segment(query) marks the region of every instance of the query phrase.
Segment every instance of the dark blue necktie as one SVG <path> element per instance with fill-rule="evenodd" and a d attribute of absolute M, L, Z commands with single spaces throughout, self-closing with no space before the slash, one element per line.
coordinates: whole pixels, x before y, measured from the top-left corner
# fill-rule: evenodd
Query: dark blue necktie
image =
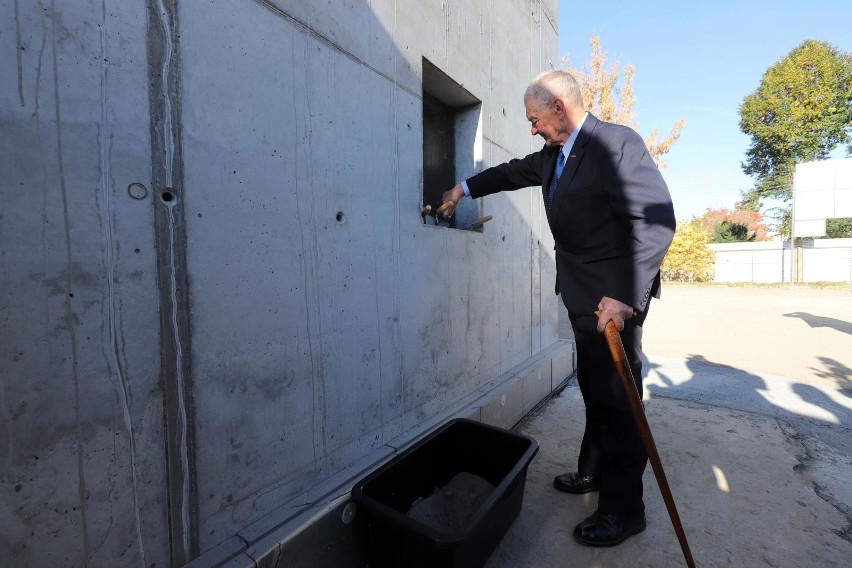
<path fill-rule="evenodd" d="M 564 167 L 565 161 L 565 156 L 562 147 L 560 147 L 553 176 L 548 191 L 548 211 L 552 210 L 552 203 L 559 177 L 560 177 Z"/>

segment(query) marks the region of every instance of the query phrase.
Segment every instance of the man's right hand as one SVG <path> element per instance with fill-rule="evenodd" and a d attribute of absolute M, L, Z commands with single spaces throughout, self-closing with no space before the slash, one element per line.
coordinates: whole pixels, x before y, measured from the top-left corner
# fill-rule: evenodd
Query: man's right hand
<path fill-rule="evenodd" d="M 597 331 L 602 334 L 608 321 L 613 321 L 619 331 L 623 330 L 627 319 L 637 315 L 637 312 L 630 306 L 612 298 L 607 297 L 603 297 L 598 305 L 598 311 L 594 313 L 600 317 L 597 326 Z"/>
<path fill-rule="evenodd" d="M 456 184 L 452 189 L 445 192 L 442 196 L 441 206 L 446 204 L 450 204 L 443 212 L 443 216 L 447 218 L 451 217 L 460 202 L 464 197 L 464 190 L 460 184 Z"/>

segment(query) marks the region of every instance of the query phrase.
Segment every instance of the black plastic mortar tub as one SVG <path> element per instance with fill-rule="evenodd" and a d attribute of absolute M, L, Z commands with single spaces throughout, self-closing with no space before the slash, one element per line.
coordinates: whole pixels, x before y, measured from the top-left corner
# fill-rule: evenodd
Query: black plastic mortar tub
<path fill-rule="evenodd" d="M 538 451 L 538 442 L 529 437 L 467 419 L 453 419 L 402 452 L 356 484 L 352 492 L 353 500 L 368 514 L 369 532 L 370 567 L 412 567 L 471 568 L 483 565 L 520 512 L 522 504 L 528 465 Z M 493 489 L 458 528 L 447 530 L 421 523 L 407 515 L 412 505 L 421 498 L 427 498 L 462 472 L 475 475 L 491 484 Z"/>

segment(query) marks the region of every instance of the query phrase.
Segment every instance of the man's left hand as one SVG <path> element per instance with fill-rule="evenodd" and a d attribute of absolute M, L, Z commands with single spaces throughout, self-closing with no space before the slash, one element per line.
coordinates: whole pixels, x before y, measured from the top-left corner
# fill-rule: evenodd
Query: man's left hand
<path fill-rule="evenodd" d="M 636 315 L 635 310 L 630 306 L 612 298 L 607 297 L 603 297 L 598 305 L 598 311 L 595 313 L 599 316 L 597 327 L 597 331 L 602 333 L 608 321 L 613 321 L 619 331 L 623 330 L 626 320 Z"/>

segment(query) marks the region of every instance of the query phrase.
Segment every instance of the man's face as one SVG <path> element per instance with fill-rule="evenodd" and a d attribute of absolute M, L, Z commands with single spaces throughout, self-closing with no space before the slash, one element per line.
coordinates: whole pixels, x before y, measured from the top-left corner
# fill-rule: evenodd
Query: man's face
<path fill-rule="evenodd" d="M 549 146 L 558 146 L 565 142 L 560 135 L 561 125 L 560 117 L 554 104 L 544 107 L 538 107 L 533 104 L 531 100 L 525 101 L 526 115 L 531 124 L 531 134 L 540 136 L 545 140 L 545 144 Z"/>

